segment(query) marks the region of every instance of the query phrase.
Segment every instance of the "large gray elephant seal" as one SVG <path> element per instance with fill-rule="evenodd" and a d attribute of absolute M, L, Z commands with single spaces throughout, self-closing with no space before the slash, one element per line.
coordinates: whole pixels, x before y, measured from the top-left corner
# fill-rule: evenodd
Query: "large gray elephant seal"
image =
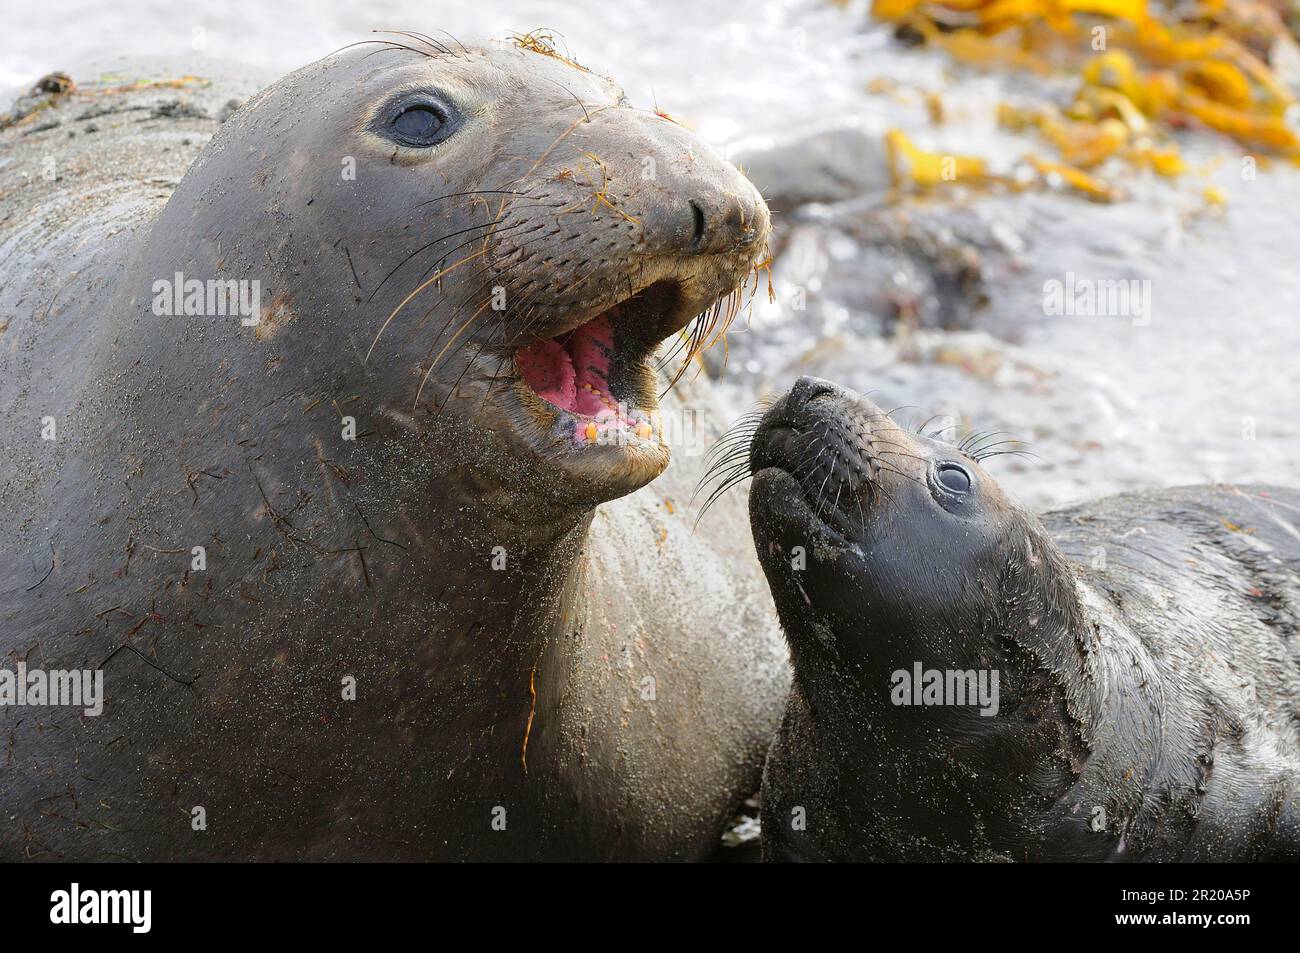
<path fill-rule="evenodd" d="M 955 446 L 900 427 L 874 403 L 825 381 L 804 377 L 761 418 L 749 443 L 751 528 L 791 649 L 795 675 L 784 723 L 766 768 L 762 799 L 765 860 L 1262 860 L 1300 858 L 1300 491 L 1261 487 L 1189 487 L 1121 495 L 1033 517 L 1004 495 L 979 460 L 1008 446 L 998 437 Z"/>
<path fill-rule="evenodd" d="M 6 670 L 87 672 L 103 681 L 102 714 L 63 704 L 0 705 L 0 852 L 6 857 L 168 859 L 695 859 L 711 853 L 735 803 L 755 790 L 788 682 L 784 647 L 736 508 L 725 525 L 693 534 L 680 509 L 699 473 L 689 454 L 668 467 L 667 431 L 708 438 L 707 388 L 685 382 L 658 406 L 653 353 L 665 337 L 693 350 L 729 312 L 765 245 L 769 215 L 752 185 L 681 126 L 628 104 L 616 86 L 531 42 L 474 49 L 411 35 L 344 50 L 274 83 L 233 113 L 186 171 L 208 110 L 147 105 L 152 85 L 71 94 L 4 134 L 0 388 L 5 417 L 0 615 Z"/>

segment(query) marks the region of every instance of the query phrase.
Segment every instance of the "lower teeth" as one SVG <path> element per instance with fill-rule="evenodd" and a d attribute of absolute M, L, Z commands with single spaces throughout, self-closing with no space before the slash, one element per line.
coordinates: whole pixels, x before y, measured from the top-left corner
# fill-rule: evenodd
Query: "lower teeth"
<path fill-rule="evenodd" d="M 642 439 L 649 439 L 654 432 L 653 425 L 646 419 L 615 412 L 613 419 L 603 416 L 585 423 L 578 432 L 590 443 L 596 443 L 603 437 L 619 442 L 625 441 L 628 432 Z M 603 429 L 597 422 L 605 424 Z"/>

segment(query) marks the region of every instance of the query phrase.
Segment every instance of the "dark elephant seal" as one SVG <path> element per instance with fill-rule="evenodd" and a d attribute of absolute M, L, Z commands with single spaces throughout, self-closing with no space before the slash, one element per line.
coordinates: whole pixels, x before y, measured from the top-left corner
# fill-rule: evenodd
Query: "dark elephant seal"
<path fill-rule="evenodd" d="M 783 726 L 765 769 L 762 822 L 764 858 L 775 860 L 1268 860 L 1300 856 L 1300 491 L 1210 485 L 1125 494 L 1033 517 L 1006 497 L 978 461 L 996 450 L 992 441 L 957 447 L 899 427 L 871 401 L 824 381 L 804 377 L 764 415 L 750 443 L 752 529 L 792 653 L 795 677 Z"/>
<path fill-rule="evenodd" d="M 707 387 L 687 384 L 656 405 L 655 345 L 678 332 L 691 350 L 729 313 L 764 246 L 769 222 L 762 199 L 740 174 L 679 125 L 627 104 L 619 88 L 530 42 L 479 49 L 407 35 L 342 51 L 272 84 L 234 112 L 186 170 L 211 108 L 147 104 L 165 89 L 78 90 L 5 135 L 4 333 L 0 340 L 0 403 L 6 408 L 0 613 L 7 664 L 103 673 L 105 710 L 98 718 L 67 707 L 1 707 L 0 851 L 11 858 L 272 859 L 689 859 L 708 855 L 736 802 L 754 791 L 787 684 L 784 648 L 736 508 L 725 526 L 695 535 L 677 508 L 699 475 L 692 457 L 668 466 L 667 431 L 710 433 Z M 54 177 L 39 175 L 46 154 L 57 158 Z"/>

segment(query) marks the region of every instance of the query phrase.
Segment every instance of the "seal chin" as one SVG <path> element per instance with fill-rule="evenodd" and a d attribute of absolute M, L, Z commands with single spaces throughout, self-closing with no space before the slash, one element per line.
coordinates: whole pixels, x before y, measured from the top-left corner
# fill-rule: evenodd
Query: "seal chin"
<path fill-rule="evenodd" d="M 829 509 L 826 501 L 819 502 L 805 482 L 782 465 L 768 465 L 753 472 L 750 495 L 750 506 L 756 535 L 761 537 L 760 548 L 765 545 L 771 553 L 779 553 L 789 546 L 804 544 L 813 539 L 822 538 L 839 547 L 853 547 L 860 544 L 854 533 L 861 528 L 850 525 L 841 515 L 838 508 Z"/>

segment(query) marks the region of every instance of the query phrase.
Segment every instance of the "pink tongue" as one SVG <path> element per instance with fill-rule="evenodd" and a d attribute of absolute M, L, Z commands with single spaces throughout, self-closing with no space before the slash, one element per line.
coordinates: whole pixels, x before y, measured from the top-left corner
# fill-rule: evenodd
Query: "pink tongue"
<path fill-rule="evenodd" d="M 546 401 L 567 411 L 574 412 L 577 407 L 576 381 L 573 363 L 565 349 L 555 340 L 549 340 L 521 352 L 517 357 L 521 374 L 534 391 Z"/>
<path fill-rule="evenodd" d="M 609 355 L 613 347 L 613 329 L 608 321 L 598 320 L 585 325 L 574 332 L 570 345 L 576 378 L 578 413 L 594 417 L 602 412 L 613 410 L 609 405 L 614 403 L 608 387 Z"/>
<path fill-rule="evenodd" d="M 607 317 L 601 316 L 567 334 L 564 345 L 553 338 L 523 350 L 516 356 L 520 372 L 526 382 L 541 398 L 566 411 L 589 417 L 600 417 L 615 413 L 616 404 L 609 390 L 610 355 L 613 349 L 613 328 Z"/>

